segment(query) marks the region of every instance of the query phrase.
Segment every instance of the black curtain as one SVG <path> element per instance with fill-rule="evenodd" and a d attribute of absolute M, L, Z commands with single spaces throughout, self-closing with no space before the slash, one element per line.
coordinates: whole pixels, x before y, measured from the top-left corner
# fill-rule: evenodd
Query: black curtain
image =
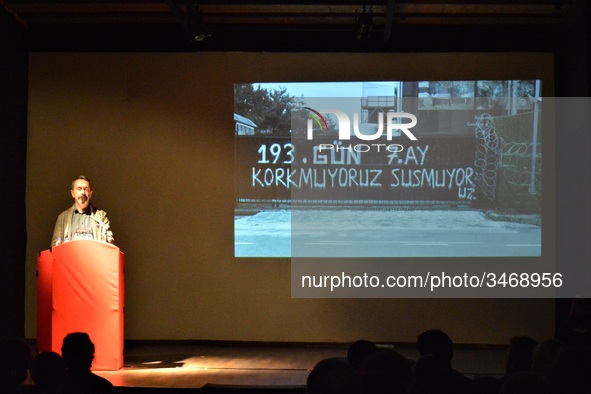
<path fill-rule="evenodd" d="M 0 5 L 0 178 L 0 206 L 2 211 L 0 233 L 0 336 L 11 336 L 24 337 L 25 302 L 26 213 L 25 208 L 27 119 L 28 57 L 26 46 L 26 32 L 23 25 Z"/>

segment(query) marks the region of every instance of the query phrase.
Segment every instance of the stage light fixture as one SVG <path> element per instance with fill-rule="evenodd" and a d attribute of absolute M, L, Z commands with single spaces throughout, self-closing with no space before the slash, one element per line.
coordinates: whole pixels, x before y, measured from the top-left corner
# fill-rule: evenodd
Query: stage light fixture
<path fill-rule="evenodd" d="M 357 16 L 354 29 L 354 36 L 357 41 L 362 41 L 366 40 L 370 37 L 373 26 L 373 18 L 371 10 L 367 13 L 364 6 L 363 12 L 358 16 Z"/>
<path fill-rule="evenodd" d="M 202 41 L 207 38 L 211 36 L 208 31 L 204 24 L 203 19 L 203 13 L 197 4 L 193 4 L 191 8 L 190 15 L 189 24 L 191 31 L 193 41 L 198 42 Z"/>

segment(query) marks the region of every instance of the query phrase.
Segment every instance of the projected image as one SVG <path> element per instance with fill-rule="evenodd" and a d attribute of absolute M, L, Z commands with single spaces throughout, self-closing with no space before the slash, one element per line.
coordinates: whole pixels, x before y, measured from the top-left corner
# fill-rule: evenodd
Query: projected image
<path fill-rule="evenodd" d="M 247 83 L 234 85 L 235 165 L 236 193 L 235 216 L 235 257 L 491 257 L 542 256 L 542 161 L 540 80 L 480 81 L 396 81 L 305 83 Z"/>

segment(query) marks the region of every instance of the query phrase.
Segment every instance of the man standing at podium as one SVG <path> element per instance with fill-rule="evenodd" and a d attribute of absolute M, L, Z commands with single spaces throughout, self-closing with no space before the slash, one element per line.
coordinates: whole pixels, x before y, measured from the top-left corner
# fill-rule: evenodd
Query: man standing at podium
<path fill-rule="evenodd" d="M 74 205 L 60 214 L 57 219 L 55 226 L 51 244 L 51 247 L 73 240 L 82 239 L 92 239 L 110 243 L 114 241 L 113 234 L 110 228 L 110 223 L 106 212 L 95 207 L 90 204 L 90 200 L 93 192 L 90 180 L 85 176 L 82 175 L 73 180 L 71 187 L 71 194 L 74 200 Z"/>

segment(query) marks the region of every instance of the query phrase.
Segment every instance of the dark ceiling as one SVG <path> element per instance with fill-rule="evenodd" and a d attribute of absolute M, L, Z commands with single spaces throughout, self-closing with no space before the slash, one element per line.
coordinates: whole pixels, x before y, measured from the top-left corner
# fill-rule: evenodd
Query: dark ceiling
<path fill-rule="evenodd" d="M 413 0 L 337 1 L 304 0 L 296 1 L 227 1 L 219 0 L 181 1 L 177 0 L 163 1 L 137 0 L 122 1 L 20 0 L 0 0 L 0 4 L 25 28 L 28 45 L 31 51 L 260 51 L 435 51 L 547 50 L 560 43 L 557 33 L 573 0 L 525 0 L 475 1 Z M 364 35 L 359 32 L 361 22 L 365 25 Z"/>

